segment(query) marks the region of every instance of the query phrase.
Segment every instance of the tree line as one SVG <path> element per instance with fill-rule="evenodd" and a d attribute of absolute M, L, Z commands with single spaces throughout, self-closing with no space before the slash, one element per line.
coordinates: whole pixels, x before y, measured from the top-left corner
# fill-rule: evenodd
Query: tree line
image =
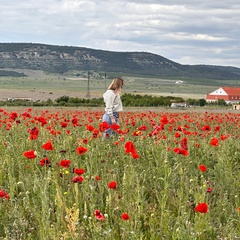
<path fill-rule="evenodd" d="M 124 93 L 121 97 L 124 106 L 129 107 L 156 107 L 161 106 L 170 107 L 172 103 L 186 103 L 187 106 L 203 106 L 207 105 L 226 106 L 226 102 L 222 99 L 218 99 L 218 101 L 214 103 L 207 103 L 205 99 L 189 99 L 185 100 L 181 97 L 165 96 L 156 96 L 146 95 L 134 94 Z M 55 99 L 57 100 L 48 99 L 44 101 L 36 101 L 38 102 L 23 100 L 10 100 L 0 101 L 0 106 L 66 106 L 73 107 L 77 106 L 88 107 L 104 107 L 104 103 L 103 98 L 86 98 L 70 97 L 65 95 Z"/>

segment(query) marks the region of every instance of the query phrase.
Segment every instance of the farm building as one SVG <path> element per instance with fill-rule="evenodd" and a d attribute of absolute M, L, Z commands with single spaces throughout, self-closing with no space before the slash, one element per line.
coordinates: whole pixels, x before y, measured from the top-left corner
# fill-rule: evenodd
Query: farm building
<path fill-rule="evenodd" d="M 172 104 L 171 102 L 171 107 L 174 108 L 180 108 L 185 107 L 189 107 L 187 103 L 185 102 L 173 102 Z"/>
<path fill-rule="evenodd" d="M 26 101 L 31 101 L 32 99 L 31 98 L 21 97 L 14 97 L 6 99 L 9 101 L 21 101 L 19 100 Z"/>
<path fill-rule="evenodd" d="M 207 93 L 206 101 L 209 102 L 214 102 L 219 100 L 217 99 L 223 99 L 228 104 L 235 103 L 239 103 L 240 101 L 240 87 L 222 87 L 218 89 L 208 94 Z"/>

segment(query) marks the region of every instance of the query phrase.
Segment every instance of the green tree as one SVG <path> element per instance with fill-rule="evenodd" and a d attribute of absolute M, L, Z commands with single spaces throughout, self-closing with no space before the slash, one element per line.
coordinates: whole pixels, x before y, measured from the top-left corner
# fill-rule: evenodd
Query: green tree
<path fill-rule="evenodd" d="M 62 96 L 56 99 L 57 104 L 58 103 L 63 102 L 68 102 L 69 100 L 69 96 Z"/>
<path fill-rule="evenodd" d="M 53 101 L 50 99 L 49 98 L 46 102 L 46 106 L 52 106 L 53 105 Z"/>
<path fill-rule="evenodd" d="M 217 105 L 222 106 L 226 106 L 227 105 L 224 99 L 218 99 L 217 101 Z"/>
<path fill-rule="evenodd" d="M 204 99 L 199 99 L 199 106 L 205 106 L 206 104 L 206 100 Z"/>

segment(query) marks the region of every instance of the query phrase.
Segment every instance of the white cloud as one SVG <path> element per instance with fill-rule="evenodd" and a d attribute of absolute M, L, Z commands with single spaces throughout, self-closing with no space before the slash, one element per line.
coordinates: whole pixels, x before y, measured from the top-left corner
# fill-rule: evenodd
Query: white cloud
<path fill-rule="evenodd" d="M 220 3 L 216 0 L 167 0 L 160 1 L 154 0 L 128 1 L 124 0 L 110 0 L 106 1 L 98 0 L 24 0 L 1 0 L 0 31 L 0 42 L 32 42 L 62 45 L 80 46 L 113 51 L 145 51 L 157 54 L 183 64 L 207 64 L 240 66 L 240 45 L 239 41 L 240 17 L 240 4 L 238 0 L 232 0 Z"/>

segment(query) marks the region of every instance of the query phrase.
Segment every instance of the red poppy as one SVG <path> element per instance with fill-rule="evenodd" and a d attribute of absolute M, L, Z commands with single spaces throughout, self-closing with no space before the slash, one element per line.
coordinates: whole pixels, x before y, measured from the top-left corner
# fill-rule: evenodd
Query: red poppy
<path fill-rule="evenodd" d="M 99 125 L 99 129 L 102 133 L 103 132 L 109 128 L 109 124 L 107 122 L 103 122 Z"/>
<path fill-rule="evenodd" d="M 31 116 L 29 112 L 23 112 L 25 113 L 21 114 L 21 116 L 28 118 L 31 118 Z"/>
<path fill-rule="evenodd" d="M 50 161 L 48 157 L 46 157 L 40 160 L 40 165 L 42 166 L 46 165 L 44 166 L 48 166 L 50 163 Z"/>
<path fill-rule="evenodd" d="M 92 136 L 93 138 L 97 138 L 98 134 L 99 134 L 99 130 L 97 129 L 95 129 L 91 132 L 93 132 Z"/>
<path fill-rule="evenodd" d="M 98 181 L 102 179 L 98 176 L 97 176 L 94 178 Z"/>
<path fill-rule="evenodd" d="M 78 126 L 78 119 L 77 118 L 73 118 L 71 121 L 73 126 L 75 127 Z"/>
<path fill-rule="evenodd" d="M 182 138 L 184 139 L 181 139 L 180 143 L 182 148 L 186 150 L 188 150 L 187 142 L 188 144 L 187 138 Z"/>
<path fill-rule="evenodd" d="M 41 126 L 43 126 L 47 124 L 47 119 L 41 116 L 39 117 L 34 118 L 41 123 Z"/>
<path fill-rule="evenodd" d="M 30 140 L 38 139 L 37 138 L 39 133 L 39 129 L 36 127 L 35 127 L 31 129 L 28 129 L 28 131 L 30 134 Z"/>
<path fill-rule="evenodd" d="M 95 130 L 93 129 L 95 128 L 91 125 L 86 125 L 86 130 L 91 131 Z"/>
<path fill-rule="evenodd" d="M 96 219 L 101 220 L 103 221 L 104 219 L 104 217 L 100 210 L 95 210 L 94 213 Z"/>
<path fill-rule="evenodd" d="M 131 134 L 134 136 L 139 136 L 143 133 L 142 132 L 138 130 L 136 131 L 135 131 Z"/>
<path fill-rule="evenodd" d="M 128 214 L 124 212 L 122 215 L 122 219 L 125 220 L 129 220 L 130 218 Z"/>
<path fill-rule="evenodd" d="M 204 202 L 199 204 L 195 207 L 195 212 L 206 213 L 208 212 L 208 205 Z"/>
<path fill-rule="evenodd" d="M 145 125 L 143 125 L 137 128 L 139 129 L 137 130 L 142 131 L 146 131 L 147 130 L 147 126 Z"/>
<path fill-rule="evenodd" d="M 207 125 L 203 127 L 202 126 L 202 131 L 210 131 L 211 129 L 212 128 L 208 125 Z"/>
<path fill-rule="evenodd" d="M 224 140 L 228 138 L 229 137 L 222 134 L 220 137 L 221 140 Z"/>
<path fill-rule="evenodd" d="M 88 138 L 86 138 L 82 140 L 82 143 L 87 144 L 88 144 L 89 140 L 88 142 Z"/>
<path fill-rule="evenodd" d="M 72 181 L 74 183 L 82 183 L 84 179 L 82 176 L 77 176 L 73 178 Z"/>
<path fill-rule="evenodd" d="M 80 175 L 84 174 L 85 172 L 85 170 L 84 169 L 76 168 L 75 167 L 74 172 L 75 174 Z"/>
<path fill-rule="evenodd" d="M 216 138 L 212 138 L 210 144 L 213 146 L 218 146 L 218 139 Z"/>
<path fill-rule="evenodd" d="M 175 133 L 175 138 L 180 138 L 181 134 L 178 132 Z"/>
<path fill-rule="evenodd" d="M 64 121 L 62 122 L 60 122 L 60 124 L 62 128 L 66 128 L 68 126 L 68 122 Z"/>
<path fill-rule="evenodd" d="M 115 130 L 115 131 L 119 129 L 121 127 L 117 124 L 113 124 L 109 127 L 113 130 Z"/>
<path fill-rule="evenodd" d="M 27 133 L 28 132 L 31 134 L 38 134 L 39 131 L 37 127 L 33 127 L 32 129 L 27 129 Z"/>
<path fill-rule="evenodd" d="M 176 148 L 174 148 L 174 152 L 178 154 L 185 155 L 183 156 L 188 156 L 188 151 L 184 149 Z"/>
<path fill-rule="evenodd" d="M 30 135 L 29 139 L 32 140 L 33 140 L 37 139 L 38 135 Z"/>
<path fill-rule="evenodd" d="M 140 158 L 140 155 L 134 152 L 132 153 L 131 154 L 131 155 L 133 159 L 137 159 Z"/>
<path fill-rule="evenodd" d="M 205 172 L 207 169 L 208 168 L 204 165 L 199 165 L 199 170 L 203 172 Z"/>
<path fill-rule="evenodd" d="M 129 141 L 127 142 L 126 142 L 124 146 L 126 154 L 127 153 L 131 153 L 136 152 L 136 150 L 133 142 Z"/>
<path fill-rule="evenodd" d="M 164 125 L 168 123 L 169 122 L 167 116 L 165 115 L 166 116 L 162 116 L 160 120 L 160 122 Z"/>
<path fill-rule="evenodd" d="M 23 154 L 26 158 L 31 159 L 38 157 L 37 156 L 36 152 L 33 150 L 28 150 L 30 151 L 25 151 Z"/>
<path fill-rule="evenodd" d="M 88 149 L 84 147 L 80 146 L 76 148 L 76 152 L 80 155 L 81 155 L 88 151 Z"/>
<path fill-rule="evenodd" d="M 60 166 L 64 168 L 68 168 L 70 166 L 71 162 L 70 160 L 61 160 L 60 162 Z"/>
<path fill-rule="evenodd" d="M 212 188 L 208 187 L 207 190 L 208 193 L 211 193 L 212 192 Z"/>
<path fill-rule="evenodd" d="M 71 133 L 72 132 L 68 129 L 65 130 L 66 134 L 70 135 Z"/>
<path fill-rule="evenodd" d="M 7 124 L 6 130 L 9 131 L 12 127 L 12 125 L 11 124 Z"/>
<path fill-rule="evenodd" d="M 8 200 L 9 200 L 9 197 L 7 193 L 2 189 L 1 191 L 0 189 L 0 198 L 4 198 Z"/>
<path fill-rule="evenodd" d="M 116 189 L 117 185 L 118 184 L 114 181 L 113 181 L 109 183 L 108 186 L 110 189 Z"/>
<path fill-rule="evenodd" d="M 10 114 L 10 118 L 13 120 L 15 120 L 18 116 L 19 115 L 15 112 L 13 112 Z"/>
<path fill-rule="evenodd" d="M 51 141 L 44 143 L 42 146 L 43 149 L 48 150 L 53 150 L 54 149 Z"/>

